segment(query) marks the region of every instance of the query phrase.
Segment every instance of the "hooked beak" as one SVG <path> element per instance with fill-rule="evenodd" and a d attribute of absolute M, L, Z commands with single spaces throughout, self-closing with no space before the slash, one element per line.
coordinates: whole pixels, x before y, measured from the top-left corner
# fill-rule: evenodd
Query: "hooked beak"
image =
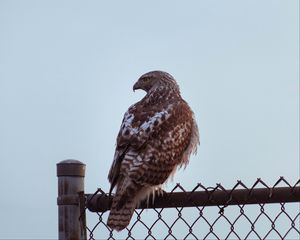
<path fill-rule="evenodd" d="M 140 89 L 139 82 L 136 82 L 133 87 L 133 91 L 138 90 L 136 89 Z"/>

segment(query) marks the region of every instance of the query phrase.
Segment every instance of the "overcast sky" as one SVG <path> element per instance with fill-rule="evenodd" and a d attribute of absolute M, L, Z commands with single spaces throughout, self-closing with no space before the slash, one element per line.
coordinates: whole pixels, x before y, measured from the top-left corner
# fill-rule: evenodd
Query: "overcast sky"
<path fill-rule="evenodd" d="M 98 187 L 109 190 L 107 175 L 113 158 L 115 141 L 124 113 L 129 106 L 142 98 L 145 93 L 132 91 L 133 84 L 143 73 L 158 69 L 171 73 L 178 81 L 183 96 L 195 112 L 200 131 L 201 145 L 197 156 L 193 157 L 185 171 L 180 171 L 168 185 L 170 190 L 177 181 L 188 189 L 192 189 L 198 181 L 209 187 L 219 182 L 230 188 L 240 179 L 250 186 L 259 176 L 271 186 L 281 175 L 294 184 L 299 178 L 299 0 L 196 1 L 70 1 L 2 1 L 0 5 L 0 157 L 1 164 L 0 185 L 1 192 L 0 205 L 0 238 L 57 238 L 57 208 L 56 204 L 57 190 L 56 163 L 64 159 L 71 158 L 80 160 L 86 164 L 86 192 L 94 192 Z"/>

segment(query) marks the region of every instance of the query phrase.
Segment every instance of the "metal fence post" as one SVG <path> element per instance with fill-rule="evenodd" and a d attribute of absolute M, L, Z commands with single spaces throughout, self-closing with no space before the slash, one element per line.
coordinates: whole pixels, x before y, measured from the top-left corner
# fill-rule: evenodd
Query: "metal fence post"
<path fill-rule="evenodd" d="M 81 196 L 83 196 L 84 188 L 85 164 L 79 161 L 75 160 L 65 160 L 57 163 L 58 190 L 58 196 L 57 200 L 58 210 L 58 217 L 59 239 L 62 240 L 72 239 L 73 240 L 86 239 L 85 218 L 85 212 L 82 212 L 80 206 L 80 197 L 79 193 L 81 192 Z"/>

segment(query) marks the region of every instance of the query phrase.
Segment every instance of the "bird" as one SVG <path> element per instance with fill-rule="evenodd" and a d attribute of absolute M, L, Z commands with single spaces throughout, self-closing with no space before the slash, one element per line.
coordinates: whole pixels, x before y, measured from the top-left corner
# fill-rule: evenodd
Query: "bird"
<path fill-rule="evenodd" d="M 186 101 L 181 96 L 179 86 L 173 76 L 164 71 L 157 70 L 148 72 L 142 75 L 133 86 L 133 90 L 143 90 L 147 93 L 141 100 L 129 107 L 124 115 L 120 129 L 117 136 L 115 152 L 113 162 L 108 175 L 108 179 L 111 184 L 109 194 L 111 196 L 113 190 L 116 189 L 111 205 L 110 212 L 108 217 L 107 224 L 112 230 L 120 231 L 128 226 L 133 215 L 135 208 L 152 193 L 152 194 L 163 187 L 166 182 L 172 177 L 178 168 L 187 166 L 191 154 L 196 154 L 198 145 L 200 144 L 198 127 L 193 112 Z"/>

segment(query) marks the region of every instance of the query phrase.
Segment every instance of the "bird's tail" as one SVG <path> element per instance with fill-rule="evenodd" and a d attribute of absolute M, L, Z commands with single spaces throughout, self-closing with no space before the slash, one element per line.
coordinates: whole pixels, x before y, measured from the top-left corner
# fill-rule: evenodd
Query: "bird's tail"
<path fill-rule="evenodd" d="M 120 231 L 127 227 L 129 224 L 135 209 L 136 205 L 136 201 L 133 199 L 127 199 L 126 203 L 120 207 L 119 205 L 119 201 L 121 200 L 119 196 L 115 196 L 117 197 L 114 197 L 109 216 L 107 221 L 107 225 L 112 229 L 119 231 Z"/>

